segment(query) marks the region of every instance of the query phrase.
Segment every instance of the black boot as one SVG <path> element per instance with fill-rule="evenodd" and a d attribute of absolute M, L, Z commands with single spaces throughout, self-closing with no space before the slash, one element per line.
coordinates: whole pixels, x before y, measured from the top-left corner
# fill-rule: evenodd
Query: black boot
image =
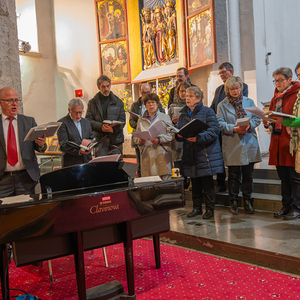
<path fill-rule="evenodd" d="M 254 214 L 255 212 L 255 211 L 252 205 L 252 199 L 248 199 L 248 200 L 243 199 L 244 209 L 246 213 L 250 214 Z"/>
<path fill-rule="evenodd" d="M 214 217 L 214 210 L 205 210 L 207 211 L 203 214 L 202 218 L 205 219 L 210 219 Z"/>
<path fill-rule="evenodd" d="M 202 215 L 202 208 L 195 207 L 194 209 L 193 207 L 193 211 L 188 214 L 187 213 L 187 217 L 191 218 L 196 216 L 198 215 Z"/>
<path fill-rule="evenodd" d="M 237 201 L 231 201 L 230 205 L 231 203 L 231 213 L 235 215 L 238 215 L 238 205 Z"/>

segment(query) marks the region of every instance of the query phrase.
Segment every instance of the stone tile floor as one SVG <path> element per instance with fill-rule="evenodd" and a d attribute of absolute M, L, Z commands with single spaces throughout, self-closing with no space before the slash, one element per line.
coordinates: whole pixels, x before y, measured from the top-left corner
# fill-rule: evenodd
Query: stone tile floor
<path fill-rule="evenodd" d="M 252 248 L 286 255 L 300 258 L 300 219 L 290 221 L 278 220 L 273 217 L 273 212 L 259 211 L 252 215 L 246 214 L 241 207 L 239 215 L 232 215 L 229 210 L 229 207 L 220 206 L 216 206 L 214 220 L 203 220 L 200 215 L 190 219 L 186 216 L 192 209 L 192 202 L 187 194 L 187 203 L 185 207 L 174 210 L 170 212 L 170 221 L 171 231 L 219 241 Z"/>

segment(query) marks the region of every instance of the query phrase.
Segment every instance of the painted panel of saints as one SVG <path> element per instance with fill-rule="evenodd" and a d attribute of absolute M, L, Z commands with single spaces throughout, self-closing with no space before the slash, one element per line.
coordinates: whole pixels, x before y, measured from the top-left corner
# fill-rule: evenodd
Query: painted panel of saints
<path fill-rule="evenodd" d="M 112 40 L 126 37 L 125 21 L 124 12 L 124 7 L 123 0 L 113 0 L 111 1 L 105 0 L 97 2 L 98 21 L 99 31 L 99 40 L 100 42 Z"/>
<path fill-rule="evenodd" d="M 211 0 L 187 0 L 188 11 L 188 15 L 190 15 L 198 11 L 203 9 L 211 4 Z"/>
<path fill-rule="evenodd" d="M 102 74 L 106 75 L 111 78 L 112 82 L 121 82 L 129 80 L 128 73 L 127 49 L 126 41 L 118 41 L 120 42 L 109 43 L 100 45 L 101 56 L 102 64 Z"/>
<path fill-rule="evenodd" d="M 175 0 L 166 0 L 165 2 L 161 1 L 155 1 L 149 2 L 149 6 L 145 6 L 142 10 L 141 20 L 142 28 L 143 56 L 144 69 L 148 69 L 154 65 L 159 66 L 175 62 L 174 59 L 178 60 L 177 39 L 177 29 L 175 5 Z M 164 4 L 154 5 L 153 4 L 162 3 Z M 144 4 L 148 4 L 146 0 Z"/>
<path fill-rule="evenodd" d="M 199 66 L 209 63 L 214 63 L 214 51 L 212 37 L 212 28 L 211 9 L 209 9 L 189 19 L 188 20 L 188 31 L 189 47 L 190 67 Z"/>

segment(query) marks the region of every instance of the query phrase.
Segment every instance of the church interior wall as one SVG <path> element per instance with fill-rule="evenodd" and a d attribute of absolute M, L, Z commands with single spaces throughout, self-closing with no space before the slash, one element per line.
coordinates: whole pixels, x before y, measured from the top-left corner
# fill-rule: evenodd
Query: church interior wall
<path fill-rule="evenodd" d="M 300 61 L 298 51 L 300 44 L 297 38 L 300 28 L 299 17 L 300 5 L 300 1 L 292 1 L 288 6 L 286 2 L 278 0 L 253 0 L 254 32 L 255 54 L 255 62 L 257 89 L 257 103 L 258 107 L 262 108 L 261 102 L 270 101 L 274 94 L 274 87 L 272 74 L 274 70 L 282 66 L 289 67 L 293 70 L 293 80 L 296 80 L 294 69 L 298 61 Z M 269 138 L 266 134 L 261 136 L 259 141 L 262 150 L 268 150 L 269 142 Z M 271 53 L 268 58 L 266 65 L 266 57 L 267 53 Z M 264 130 L 260 127 L 262 133 Z"/>
<path fill-rule="evenodd" d="M 96 80 L 99 75 L 99 58 L 97 36 L 96 22 L 95 5 L 93 0 L 83 1 L 79 0 L 75 0 L 71 2 L 67 0 L 54 0 L 54 7 L 55 32 L 56 52 L 56 80 L 57 110 L 57 119 L 66 114 L 67 110 L 67 104 L 69 100 L 75 97 L 75 89 L 83 89 L 83 101 L 86 106 L 89 99 L 91 99 L 98 91 L 96 84 Z"/>
<path fill-rule="evenodd" d="M 1 0 L 0 19 L 0 83 L 0 87 L 11 86 L 18 92 L 20 99 L 22 99 L 22 95 L 20 75 L 20 68 L 18 50 L 18 42 L 16 38 L 17 34 L 17 26 L 15 8 L 15 3 L 10 0 Z M 22 101 L 20 104 L 20 111 L 22 111 Z"/>
<path fill-rule="evenodd" d="M 66 114 L 68 101 L 73 98 L 75 89 L 82 89 L 85 106 L 97 91 L 96 79 L 99 75 L 99 58 L 97 34 L 97 24 L 94 0 L 75 0 L 71 3 L 67 0 L 46 0 L 42 1 L 35 1 L 37 18 L 38 50 L 39 56 L 20 56 L 24 113 L 34 116 L 39 124 L 55 120 Z M 288 66 L 293 69 L 298 61 L 296 35 L 299 31 L 299 24 L 291 21 L 297 19 L 300 3 L 293 1 L 294 6 L 288 6 L 278 0 L 272 0 L 253 1 L 241 0 L 239 4 L 241 55 L 241 74 L 235 74 L 242 76 L 244 80 L 249 86 L 249 96 L 261 107 L 260 102 L 270 100 L 274 91 L 272 73 L 278 66 Z M 216 87 L 222 83 L 218 75 L 218 65 L 225 61 L 232 61 L 230 37 L 228 33 L 228 1 L 215 0 L 215 10 L 217 59 L 215 64 L 193 70 L 190 75 L 192 83 L 199 85 L 204 91 L 204 103 L 209 106 L 213 98 Z M 137 1 L 129 0 L 127 9 L 129 22 L 138 8 Z M 136 62 L 140 59 L 136 50 L 135 42 L 130 45 L 131 60 Z M 129 30 L 129 37 L 132 38 L 134 34 L 132 28 L 135 24 L 131 23 Z M 271 52 L 268 66 L 265 62 L 267 52 Z M 261 145 L 263 150 L 267 150 L 268 140 L 264 139 L 265 144 Z M 16 0 L 24 4 L 33 0 Z M 138 90 L 134 87 L 135 95 L 138 96 Z M 136 72 L 132 66 L 132 73 Z M 140 40 L 140 35 L 135 37 Z"/>

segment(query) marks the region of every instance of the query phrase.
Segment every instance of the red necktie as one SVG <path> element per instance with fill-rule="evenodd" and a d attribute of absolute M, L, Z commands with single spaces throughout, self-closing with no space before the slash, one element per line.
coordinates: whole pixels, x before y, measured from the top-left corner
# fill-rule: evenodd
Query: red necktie
<path fill-rule="evenodd" d="M 8 129 L 7 138 L 7 158 L 8 162 L 11 166 L 15 166 L 15 165 L 18 161 L 17 145 L 16 142 L 15 131 L 12 122 L 14 118 L 15 117 L 8 117 L 10 118 L 6 118 L 10 121 Z"/>

